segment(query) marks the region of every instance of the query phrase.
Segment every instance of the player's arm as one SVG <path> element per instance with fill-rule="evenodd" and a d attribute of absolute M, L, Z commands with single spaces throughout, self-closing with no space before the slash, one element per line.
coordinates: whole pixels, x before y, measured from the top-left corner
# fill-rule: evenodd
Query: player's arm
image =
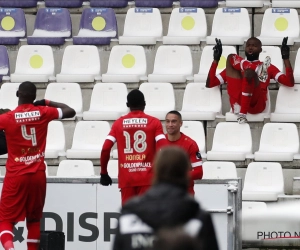
<path fill-rule="evenodd" d="M 192 167 L 192 169 L 190 172 L 190 178 L 193 180 L 202 179 L 203 174 L 202 163 L 202 159 L 200 151 L 195 141 L 191 147 L 190 146 L 189 152 L 190 150 L 189 155 Z"/>
<path fill-rule="evenodd" d="M 169 144 L 166 138 L 164 132 L 163 134 L 163 130 L 162 125 L 158 119 L 157 122 L 155 134 L 156 147 L 156 151 L 160 150 L 161 148 L 169 145 Z"/>
<path fill-rule="evenodd" d="M 61 109 L 62 113 L 62 117 L 60 118 L 71 118 L 75 116 L 76 114 L 75 110 L 67 105 L 63 103 L 56 102 L 44 99 L 36 101 L 33 104 L 36 106 L 47 106 Z"/>

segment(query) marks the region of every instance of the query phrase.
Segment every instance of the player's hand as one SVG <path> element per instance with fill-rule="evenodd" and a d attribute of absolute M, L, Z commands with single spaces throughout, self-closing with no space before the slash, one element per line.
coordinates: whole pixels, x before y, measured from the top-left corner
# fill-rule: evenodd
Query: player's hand
<path fill-rule="evenodd" d="M 46 106 L 46 100 L 44 99 L 40 100 L 38 100 L 33 103 L 34 106 Z"/>
<path fill-rule="evenodd" d="M 214 60 L 219 61 L 221 57 L 222 53 L 222 45 L 221 40 L 216 38 L 215 41 L 216 39 L 216 44 L 213 48 L 214 51 L 213 56 Z"/>
<path fill-rule="evenodd" d="M 100 184 L 104 186 L 112 185 L 112 181 L 111 177 L 107 174 L 100 174 Z"/>
<path fill-rule="evenodd" d="M 281 51 L 282 59 L 289 59 L 290 53 L 290 49 L 288 45 L 287 46 L 288 37 L 284 37 L 282 42 Z"/>

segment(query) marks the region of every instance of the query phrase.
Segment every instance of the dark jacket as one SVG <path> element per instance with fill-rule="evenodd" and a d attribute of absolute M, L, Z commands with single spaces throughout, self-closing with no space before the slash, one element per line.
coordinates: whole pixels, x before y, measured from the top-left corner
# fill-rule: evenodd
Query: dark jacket
<path fill-rule="evenodd" d="M 218 250 L 218 246 L 215 233 L 210 214 L 201 209 L 199 205 L 194 198 L 189 195 L 185 189 L 177 186 L 165 183 L 161 183 L 153 186 L 142 196 L 134 198 L 125 204 L 122 209 L 120 218 L 114 243 L 113 250 L 142 250 L 150 248 L 156 233 L 158 229 L 171 227 L 182 226 L 187 230 L 189 234 L 199 238 L 202 243 L 202 250 Z"/>
<path fill-rule="evenodd" d="M 0 155 L 6 154 L 7 152 L 7 147 L 5 134 L 3 130 L 0 130 Z"/>

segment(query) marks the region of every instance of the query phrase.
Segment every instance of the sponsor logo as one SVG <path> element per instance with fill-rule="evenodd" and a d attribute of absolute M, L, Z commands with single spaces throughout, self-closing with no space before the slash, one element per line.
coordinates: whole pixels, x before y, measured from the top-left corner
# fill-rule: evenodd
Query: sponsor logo
<path fill-rule="evenodd" d="M 25 112 L 15 113 L 15 119 L 17 123 L 24 122 L 40 120 L 40 116 L 41 116 L 39 111 L 33 111 L 29 112 Z"/>

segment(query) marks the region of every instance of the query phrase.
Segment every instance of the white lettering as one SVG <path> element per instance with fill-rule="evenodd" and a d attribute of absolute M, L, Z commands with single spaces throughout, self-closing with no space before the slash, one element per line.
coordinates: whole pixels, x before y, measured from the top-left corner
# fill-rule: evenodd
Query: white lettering
<path fill-rule="evenodd" d="M 40 117 L 40 112 L 38 111 L 34 111 L 30 112 L 25 112 L 19 113 L 15 113 L 15 119 L 20 119 L 31 118 Z"/>
<path fill-rule="evenodd" d="M 131 118 L 129 119 L 124 119 L 123 121 L 123 125 L 134 124 L 146 124 L 148 123 L 148 119 L 146 118 Z"/>

